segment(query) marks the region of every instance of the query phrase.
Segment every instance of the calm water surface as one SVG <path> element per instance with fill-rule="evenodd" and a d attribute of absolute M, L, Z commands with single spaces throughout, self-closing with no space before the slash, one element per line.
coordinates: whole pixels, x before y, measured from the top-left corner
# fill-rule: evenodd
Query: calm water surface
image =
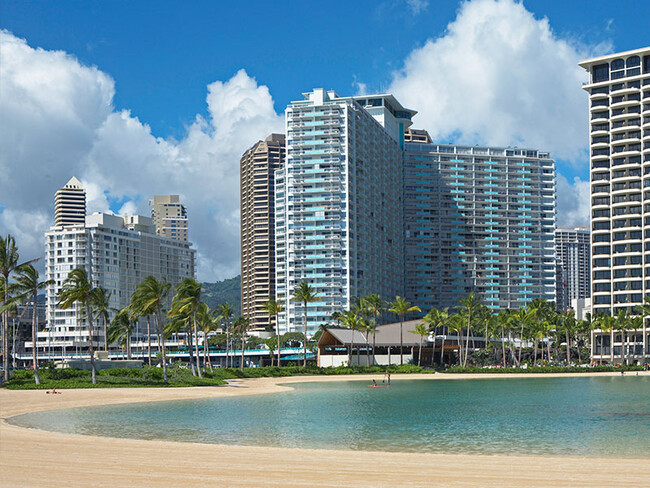
<path fill-rule="evenodd" d="M 117 437 L 247 445 L 326 448 L 391 451 L 634 457 L 650 457 L 650 377 L 627 376 L 595 378 L 511 378 L 472 380 L 401 380 L 395 376 L 391 388 L 368 388 L 365 381 L 296 384 L 293 392 L 257 396 L 91 407 L 33 413 L 12 418 L 9 422 L 22 426 L 62 432 Z"/>

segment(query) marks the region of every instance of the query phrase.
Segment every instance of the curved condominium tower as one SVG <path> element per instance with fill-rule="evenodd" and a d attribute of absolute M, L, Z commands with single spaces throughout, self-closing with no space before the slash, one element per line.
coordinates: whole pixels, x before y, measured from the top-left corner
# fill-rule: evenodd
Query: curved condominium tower
<path fill-rule="evenodd" d="M 650 291 L 650 47 L 586 60 L 579 64 L 589 72 L 590 81 L 583 87 L 589 94 L 591 189 L 591 219 L 592 299 L 593 314 L 615 314 L 620 310 L 632 311 Z"/>

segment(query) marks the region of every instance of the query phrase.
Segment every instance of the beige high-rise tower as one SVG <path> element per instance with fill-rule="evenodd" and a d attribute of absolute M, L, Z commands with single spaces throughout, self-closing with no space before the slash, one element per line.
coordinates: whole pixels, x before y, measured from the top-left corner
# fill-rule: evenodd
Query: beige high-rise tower
<path fill-rule="evenodd" d="M 86 208 L 86 196 L 85 191 L 81 183 L 76 177 L 72 177 L 65 186 L 56 192 L 55 197 L 55 225 L 63 227 L 85 224 Z"/>
<path fill-rule="evenodd" d="M 149 203 L 152 208 L 152 215 L 157 235 L 179 241 L 184 242 L 188 242 L 188 222 L 186 208 L 180 202 L 179 195 L 156 195 Z"/>
<path fill-rule="evenodd" d="M 252 325 L 257 328 L 263 328 L 272 323 L 267 312 L 263 308 L 263 303 L 275 297 L 275 237 L 274 228 L 275 224 L 274 203 L 275 192 L 274 181 L 274 172 L 284 164 L 285 154 L 285 136 L 281 134 L 272 134 L 263 141 L 258 142 L 243 154 L 240 163 L 241 227 L 241 297 L 242 315 L 249 318 Z"/>

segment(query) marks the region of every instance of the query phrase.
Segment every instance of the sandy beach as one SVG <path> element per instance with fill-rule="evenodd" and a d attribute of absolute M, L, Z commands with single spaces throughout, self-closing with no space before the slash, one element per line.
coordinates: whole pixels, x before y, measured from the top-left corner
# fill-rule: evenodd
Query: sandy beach
<path fill-rule="evenodd" d="M 48 395 L 43 390 L 15 391 L 0 389 L 0 485 L 22 487 L 131 487 L 205 486 L 209 484 L 226 487 L 336 487 L 349 486 L 360 487 L 433 486 L 456 487 L 600 487 L 610 486 L 643 487 L 650 486 L 649 458 L 640 453 L 638 459 L 605 458 L 423 454 L 275 448 L 118 439 L 46 432 L 16 427 L 4 421 L 9 417 L 33 411 L 108 404 L 223 397 L 241 395 L 280 393 L 290 387 L 281 384 L 312 381 L 371 380 L 371 376 L 319 377 L 266 378 L 241 380 L 236 386 L 189 388 L 145 388 L 62 390 L 62 395 Z M 428 375 L 395 375 L 393 380 L 426 378 L 432 381 L 496 377 L 533 377 L 538 375 Z M 597 376 L 619 375 L 615 373 L 593 373 Z"/>

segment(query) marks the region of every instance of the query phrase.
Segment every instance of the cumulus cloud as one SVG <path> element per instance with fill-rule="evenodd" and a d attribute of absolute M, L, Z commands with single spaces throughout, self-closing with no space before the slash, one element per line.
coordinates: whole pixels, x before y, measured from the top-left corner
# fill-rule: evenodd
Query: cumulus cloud
<path fill-rule="evenodd" d="M 557 184 L 557 224 L 561 226 L 589 225 L 590 199 L 590 185 L 589 181 L 584 181 L 577 177 L 571 182 L 562 175 L 558 175 L 556 180 Z"/>
<path fill-rule="evenodd" d="M 283 118 L 275 112 L 270 91 L 242 70 L 226 81 L 217 81 L 207 86 L 208 118 L 197 115 L 181 141 L 165 140 L 153 135 L 150 127 L 126 110 L 116 111 L 113 105 L 115 85 L 111 77 L 95 67 L 84 66 L 75 58 L 63 52 L 34 48 L 5 30 L 0 32 L 0 111 L 3 115 L 0 119 L 0 233 L 15 233 L 25 258 L 43 255 L 42 233 L 53 223 L 53 199 L 55 191 L 66 183 L 70 176 L 76 175 L 86 187 L 89 211 L 108 211 L 110 201 L 122 202 L 119 212 L 149 214 L 148 200 L 155 194 L 179 193 L 188 210 L 190 235 L 199 253 L 199 279 L 210 280 L 231 277 L 239 272 L 239 198 L 238 165 L 241 154 L 256 141 L 272 132 L 283 132 Z"/>
<path fill-rule="evenodd" d="M 592 55 L 594 50 L 560 38 L 554 34 L 546 18 L 538 19 L 520 3 L 510 0 L 477 0 L 461 4 L 455 20 L 448 24 L 446 31 L 441 37 L 430 40 L 410 53 L 402 69 L 394 73 L 390 89 L 404 105 L 420 111 L 415 124 L 429 130 L 434 140 L 479 144 L 528 146 L 552 152 L 555 157 L 585 163 L 587 155 L 587 96 L 580 88 L 588 76 L 577 64 L 579 60 Z M 601 50 L 607 46 L 600 46 L 594 49 Z"/>

